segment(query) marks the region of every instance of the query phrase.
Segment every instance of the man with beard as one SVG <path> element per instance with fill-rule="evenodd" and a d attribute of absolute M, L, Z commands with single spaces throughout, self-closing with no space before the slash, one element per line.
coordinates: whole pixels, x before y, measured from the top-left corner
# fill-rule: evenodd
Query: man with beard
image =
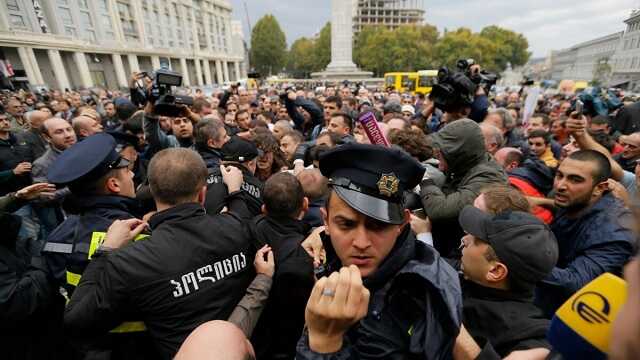
<path fill-rule="evenodd" d="M 621 274 L 622 268 L 632 254 L 636 237 L 631 230 L 633 221 L 631 212 L 609 190 L 608 180 L 611 176 L 611 164 L 606 156 L 596 150 L 580 150 L 569 155 L 559 166 L 554 182 L 554 205 L 560 209 L 550 227 L 559 243 L 559 256 L 557 265 L 547 277 L 538 285 L 536 303 L 550 317 L 571 295 L 604 272 Z"/>
<path fill-rule="evenodd" d="M 634 172 L 637 160 L 640 160 L 640 132 L 636 132 L 629 135 L 620 136 L 620 141 L 623 146 L 623 152 L 613 157 L 620 165 L 623 169 L 630 172 Z"/>

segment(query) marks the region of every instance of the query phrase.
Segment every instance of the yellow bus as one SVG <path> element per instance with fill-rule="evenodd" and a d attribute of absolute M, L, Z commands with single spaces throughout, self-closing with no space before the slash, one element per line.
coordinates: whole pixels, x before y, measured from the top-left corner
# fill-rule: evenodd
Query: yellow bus
<path fill-rule="evenodd" d="M 415 93 L 419 93 L 427 95 L 431 92 L 432 88 L 437 82 L 437 78 L 438 70 L 422 70 L 418 72 L 417 83 Z"/>
<path fill-rule="evenodd" d="M 407 92 L 414 93 L 416 89 L 416 85 L 418 78 L 418 72 L 391 72 L 384 74 L 385 88 L 390 89 L 397 91 L 401 93 Z"/>

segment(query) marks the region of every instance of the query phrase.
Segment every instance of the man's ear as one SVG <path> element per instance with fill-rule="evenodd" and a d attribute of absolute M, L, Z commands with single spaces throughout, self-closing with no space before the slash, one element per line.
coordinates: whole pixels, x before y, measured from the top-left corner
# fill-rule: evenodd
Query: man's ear
<path fill-rule="evenodd" d="M 327 210 L 325 207 L 321 207 L 320 210 L 320 211 L 325 228 L 325 233 L 328 235 L 330 235 L 329 227 L 328 214 Z"/>
<path fill-rule="evenodd" d="M 106 189 L 109 193 L 114 194 L 118 194 L 121 192 L 121 188 L 119 180 L 114 176 L 110 176 L 107 180 L 105 184 Z"/>
<path fill-rule="evenodd" d="M 609 186 L 607 181 L 605 181 L 596 185 L 596 186 L 593 191 L 592 195 L 593 197 L 602 196 L 608 189 L 609 191 Z"/>
<path fill-rule="evenodd" d="M 411 211 L 407 209 L 404 209 L 404 220 L 401 226 L 400 227 L 400 232 L 404 227 L 405 225 L 410 224 L 411 220 Z"/>
<path fill-rule="evenodd" d="M 263 205 L 265 204 L 261 205 L 261 212 L 263 215 L 267 215 L 268 213 L 265 205 Z"/>
<path fill-rule="evenodd" d="M 204 206 L 206 198 L 207 189 L 206 185 L 205 187 L 204 185 L 198 193 L 197 198 L 197 202 Z"/>
<path fill-rule="evenodd" d="M 303 201 L 301 211 L 299 217 L 299 219 L 302 219 L 307 212 L 309 208 L 309 199 L 305 196 L 303 199 Z"/>
<path fill-rule="evenodd" d="M 497 262 L 492 262 L 492 266 L 490 270 L 486 273 L 486 280 L 491 283 L 497 283 L 502 281 L 506 279 L 508 274 L 508 268 L 503 263 Z"/>

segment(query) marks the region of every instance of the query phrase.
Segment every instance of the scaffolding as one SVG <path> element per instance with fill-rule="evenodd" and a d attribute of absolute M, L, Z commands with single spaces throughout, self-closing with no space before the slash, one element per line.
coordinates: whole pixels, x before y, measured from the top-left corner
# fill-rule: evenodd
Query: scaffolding
<path fill-rule="evenodd" d="M 423 24 L 425 12 L 423 0 L 358 0 L 354 8 L 353 25 L 353 30 L 356 34 L 360 32 L 364 26 L 369 26 L 373 25 L 384 26 L 390 29 L 394 29 L 400 26 L 414 24 L 419 25 Z"/>

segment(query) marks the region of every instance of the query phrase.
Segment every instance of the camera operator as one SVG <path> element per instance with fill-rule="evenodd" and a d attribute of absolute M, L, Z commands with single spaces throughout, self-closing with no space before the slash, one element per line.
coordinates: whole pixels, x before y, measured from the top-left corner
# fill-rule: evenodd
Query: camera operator
<path fill-rule="evenodd" d="M 176 147 L 194 148 L 194 140 L 193 127 L 200 119 L 199 115 L 191 111 L 187 105 L 177 103 L 169 105 L 162 103 L 164 95 L 159 97 L 153 93 L 155 86 L 163 85 L 151 80 L 147 73 L 144 72 L 140 73 L 133 73 L 131 85 L 135 86 L 140 79 L 144 81 L 144 87 L 131 88 L 131 93 L 133 102 L 139 104 L 145 103 L 144 112 L 145 114 L 143 122 L 145 138 L 149 145 L 149 154 L 152 155 L 164 149 Z M 159 122 L 159 116 L 168 116 L 170 119 L 172 134 L 168 135 L 162 129 Z M 170 114 L 164 113 L 170 108 Z M 158 105 L 162 106 L 159 112 Z"/>
<path fill-rule="evenodd" d="M 471 81 L 471 79 L 462 72 L 451 72 L 448 68 L 444 67 L 438 71 L 438 84 L 434 85 L 429 97 L 433 101 L 435 106 L 432 108 L 428 107 L 428 109 L 441 109 L 444 113 L 441 119 L 442 123 L 447 124 L 460 119 L 467 118 L 471 112 L 471 107 L 474 102 L 474 97 L 477 89 L 477 85 Z M 427 113 L 421 115 L 428 118 L 431 114 Z"/>

